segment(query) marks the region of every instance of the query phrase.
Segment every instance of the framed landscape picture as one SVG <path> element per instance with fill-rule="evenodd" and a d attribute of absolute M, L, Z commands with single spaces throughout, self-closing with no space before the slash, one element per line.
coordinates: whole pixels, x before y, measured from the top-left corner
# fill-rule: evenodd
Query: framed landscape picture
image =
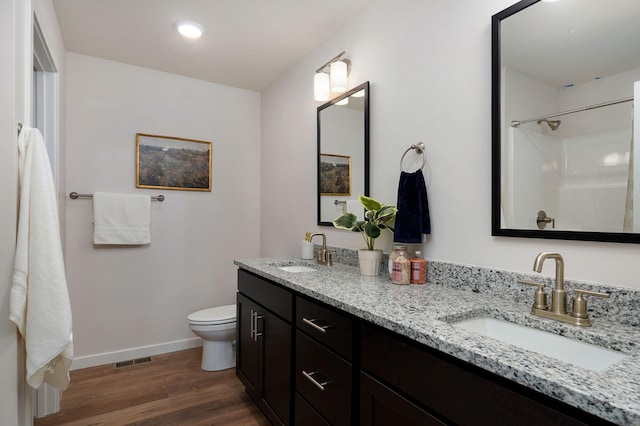
<path fill-rule="evenodd" d="M 152 188 L 197 191 L 211 191 L 212 142 L 173 137 L 137 133 L 136 138 L 136 188 Z"/>
<path fill-rule="evenodd" d="M 351 156 L 328 154 L 320 154 L 320 191 L 321 195 L 326 195 L 351 196 Z"/>

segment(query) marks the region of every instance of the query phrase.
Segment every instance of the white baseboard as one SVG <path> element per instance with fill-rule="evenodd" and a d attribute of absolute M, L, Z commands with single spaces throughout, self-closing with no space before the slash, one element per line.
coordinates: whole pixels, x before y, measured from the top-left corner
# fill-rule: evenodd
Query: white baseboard
<path fill-rule="evenodd" d="M 108 364 L 155 355 L 189 349 L 202 346 L 202 339 L 196 338 L 177 341 L 117 351 L 74 358 L 71 368 L 71 370 L 75 370 Z"/>

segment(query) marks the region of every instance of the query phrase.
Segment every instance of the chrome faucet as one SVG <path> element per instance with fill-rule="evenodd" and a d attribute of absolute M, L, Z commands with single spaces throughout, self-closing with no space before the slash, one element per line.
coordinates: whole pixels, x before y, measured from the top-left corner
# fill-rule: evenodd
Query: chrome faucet
<path fill-rule="evenodd" d="M 547 259 L 554 259 L 556 264 L 555 286 L 552 292 L 552 299 L 550 308 L 547 302 L 547 295 L 544 291 L 545 284 L 540 282 L 523 280 L 518 281 L 519 283 L 538 287 L 534 297 L 534 301 L 531 312 L 534 315 L 582 326 L 590 326 L 591 322 L 587 313 L 587 305 L 584 296 L 588 295 L 606 298 L 610 297 L 610 294 L 578 289 L 575 290 L 576 296 L 573 301 L 572 310 L 568 314 L 567 307 L 567 294 L 564 288 L 564 261 L 562 256 L 556 252 L 541 252 L 537 256 L 534 262 L 533 271 L 541 273 L 544 261 Z"/>
<path fill-rule="evenodd" d="M 317 263 L 330 266 L 332 263 L 332 256 L 330 251 L 326 247 L 326 237 L 324 233 L 312 233 L 309 239 L 310 243 L 312 241 L 313 237 L 318 236 L 322 236 L 322 247 L 318 252 L 317 259 Z"/>

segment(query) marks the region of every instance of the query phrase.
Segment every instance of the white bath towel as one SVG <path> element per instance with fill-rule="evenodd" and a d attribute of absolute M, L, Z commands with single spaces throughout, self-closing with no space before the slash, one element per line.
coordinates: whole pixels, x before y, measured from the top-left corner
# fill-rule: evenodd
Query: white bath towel
<path fill-rule="evenodd" d="M 93 197 L 94 217 L 94 244 L 140 245 L 150 243 L 150 196 L 133 194 L 119 194 L 96 192 Z"/>
<path fill-rule="evenodd" d="M 346 203 L 346 210 L 347 212 L 355 214 L 358 220 L 364 220 L 364 208 L 362 204 L 360 203 L 359 199 L 355 199 L 357 200 L 347 200 Z"/>
<path fill-rule="evenodd" d="M 49 160 L 42 136 L 38 130 L 23 126 L 18 140 L 20 199 L 17 239 L 13 280 L 10 297 L 10 320 L 16 324 L 25 341 L 27 383 L 36 389 L 44 382 L 63 390 L 69 385 L 69 368 L 73 359 L 72 318 L 61 245 L 56 196 Z"/>

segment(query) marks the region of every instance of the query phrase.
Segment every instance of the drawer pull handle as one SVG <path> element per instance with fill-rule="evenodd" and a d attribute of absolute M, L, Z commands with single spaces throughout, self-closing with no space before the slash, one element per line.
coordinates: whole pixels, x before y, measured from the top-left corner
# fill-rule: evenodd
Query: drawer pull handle
<path fill-rule="evenodd" d="M 255 339 L 254 334 L 255 336 L 255 316 L 256 312 L 252 309 L 251 308 L 250 315 L 250 337 L 253 339 Z"/>
<path fill-rule="evenodd" d="M 320 326 L 316 324 L 315 323 L 316 319 L 312 319 L 310 320 L 306 318 L 303 317 L 303 322 L 309 325 L 315 329 L 323 333 L 326 333 L 326 328 L 327 330 L 328 326 Z"/>
<path fill-rule="evenodd" d="M 317 374 L 317 372 L 313 371 L 315 372 L 307 373 L 306 371 L 302 370 L 302 374 L 313 384 L 319 389 L 322 391 L 325 391 L 325 386 L 330 382 L 326 381 L 325 381 L 321 383 L 316 380 L 313 376 Z"/>

